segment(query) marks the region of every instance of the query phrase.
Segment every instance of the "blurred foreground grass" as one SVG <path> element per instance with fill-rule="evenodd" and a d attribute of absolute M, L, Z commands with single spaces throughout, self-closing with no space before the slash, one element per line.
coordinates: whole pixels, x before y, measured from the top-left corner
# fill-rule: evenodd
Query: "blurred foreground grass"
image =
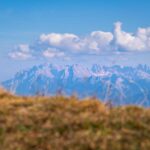
<path fill-rule="evenodd" d="M 150 150 L 150 109 L 136 107 L 134 106 L 122 107 L 110 108 L 98 101 L 93 99 L 79 101 L 74 97 L 66 98 L 61 96 L 51 97 L 52 98 L 44 97 L 17 97 L 10 94 L 2 90 L 0 92 L 0 150 Z"/>

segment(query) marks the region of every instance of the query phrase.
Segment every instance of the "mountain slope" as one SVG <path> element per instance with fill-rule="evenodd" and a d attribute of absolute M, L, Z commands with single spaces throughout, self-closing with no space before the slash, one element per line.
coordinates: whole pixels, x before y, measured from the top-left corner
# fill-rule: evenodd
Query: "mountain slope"
<path fill-rule="evenodd" d="M 94 65 L 90 68 L 87 68 L 81 65 L 63 66 L 48 64 L 43 64 L 45 65 L 35 66 L 28 70 L 17 73 L 14 78 L 4 82 L 2 84 L 6 89 L 15 93 L 19 95 L 32 95 L 39 94 L 50 95 L 54 95 L 61 92 L 62 94 L 67 95 L 77 94 L 81 98 L 91 96 L 95 96 L 103 100 L 111 100 L 113 104 L 118 104 L 116 105 L 125 104 L 138 104 L 146 106 L 150 106 L 150 68 L 146 65 L 144 66 L 140 65 L 136 67 L 132 67 L 112 66 L 108 67 L 106 66 Z"/>

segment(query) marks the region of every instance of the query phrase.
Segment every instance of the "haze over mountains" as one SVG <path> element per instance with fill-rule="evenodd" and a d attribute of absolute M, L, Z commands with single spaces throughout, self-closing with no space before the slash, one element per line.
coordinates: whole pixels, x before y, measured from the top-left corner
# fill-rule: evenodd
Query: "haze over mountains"
<path fill-rule="evenodd" d="M 89 68 L 83 66 L 78 64 L 74 65 L 67 65 L 65 66 L 49 64 L 41 64 L 43 65 L 35 66 L 28 70 L 22 71 L 17 73 L 13 78 L 2 83 L 5 88 L 14 93 L 20 95 L 34 95 L 39 94 L 50 95 L 54 95 L 61 92 L 62 94 L 67 95 L 77 94 L 81 98 L 92 96 L 98 97 L 100 99 L 104 101 L 111 100 L 112 103 L 117 105 L 130 104 L 137 104 L 145 106 L 150 106 L 150 68 L 146 65 L 138 65 L 137 67 L 121 66 L 117 65 L 111 66 L 103 66 L 96 64 Z"/>

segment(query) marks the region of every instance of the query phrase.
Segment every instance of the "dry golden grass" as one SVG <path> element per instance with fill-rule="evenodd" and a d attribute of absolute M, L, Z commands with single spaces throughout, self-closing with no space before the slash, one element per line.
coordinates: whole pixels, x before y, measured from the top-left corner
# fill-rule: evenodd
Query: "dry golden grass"
<path fill-rule="evenodd" d="M 148 109 L 140 108 L 132 106 L 124 107 L 113 108 L 109 108 L 100 102 L 96 100 L 84 100 L 80 101 L 74 97 L 67 98 L 60 96 L 53 97 L 49 98 L 45 97 L 17 97 L 7 93 L 7 92 L 1 90 L 0 95 L 0 150 L 150 150 L 150 110 Z"/>

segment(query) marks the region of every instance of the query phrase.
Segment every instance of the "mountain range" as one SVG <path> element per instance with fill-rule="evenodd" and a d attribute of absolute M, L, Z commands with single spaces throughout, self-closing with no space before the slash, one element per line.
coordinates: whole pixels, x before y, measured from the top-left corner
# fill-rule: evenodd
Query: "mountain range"
<path fill-rule="evenodd" d="M 118 105 L 134 104 L 145 106 L 150 106 L 150 67 L 146 65 L 139 65 L 135 67 L 114 65 L 115 66 L 103 66 L 95 64 L 88 68 L 82 65 L 77 64 L 73 65 L 65 65 L 43 64 L 41 65 L 32 67 L 31 69 L 25 70 L 17 73 L 13 78 L 8 80 L 1 83 L 2 86 L 8 90 L 18 95 L 29 96 L 38 94 L 47 95 L 55 95 L 60 93 L 69 96 L 75 94 L 80 98 L 89 97 L 96 97 L 104 101 L 109 101 L 113 104 Z"/>

